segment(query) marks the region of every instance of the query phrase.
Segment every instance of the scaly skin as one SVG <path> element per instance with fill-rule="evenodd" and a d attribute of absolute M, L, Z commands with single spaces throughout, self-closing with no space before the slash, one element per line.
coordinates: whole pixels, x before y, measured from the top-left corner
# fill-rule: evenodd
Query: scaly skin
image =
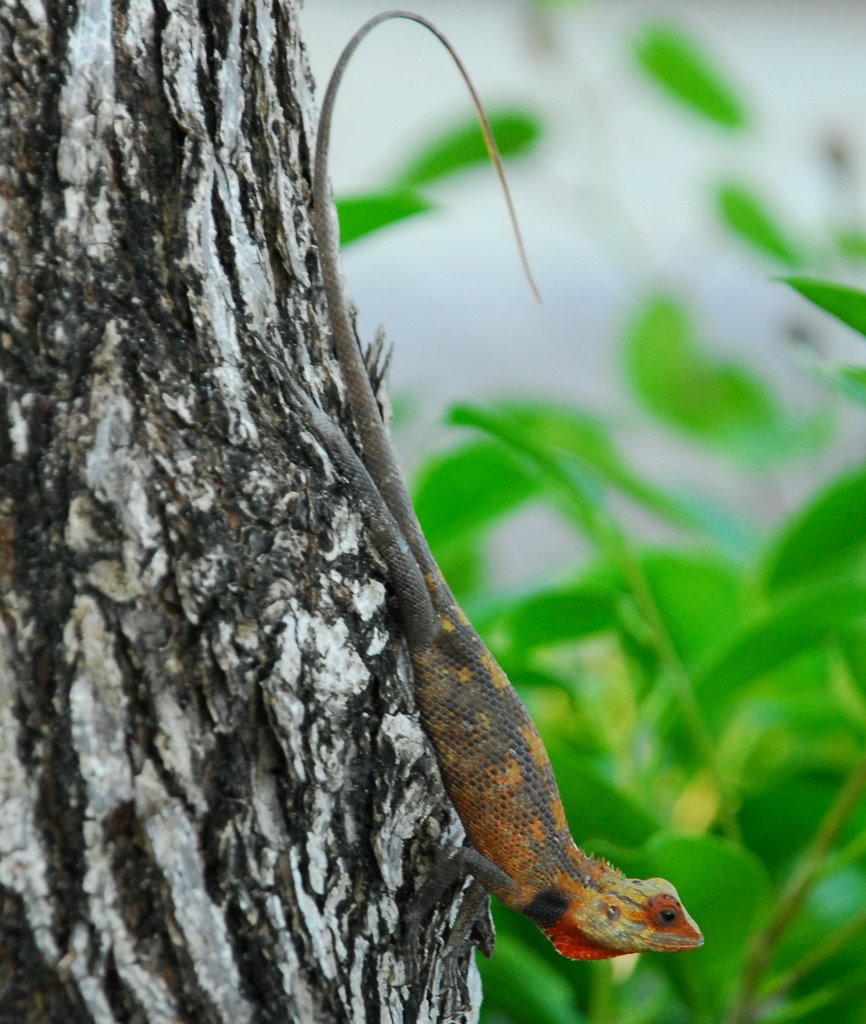
<path fill-rule="evenodd" d="M 631 880 L 605 862 L 585 855 L 572 840 L 547 752 L 535 726 L 511 684 L 457 604 L 441 577 L 427 580 L 441 624 L 438 636 L 424 649 L 410 643 L 419 708 L 425 728 L 435 748 L 445 785 L 475 850 L 499 872 L 478 872 L 479 880 L 507 906 L 530 917 L 563 954 L 573 959 L 600 959 L 638 951 L 668 952 L 698 948 L 703 941 L 698 927 L 685 910 L 673 886 L 663 879 Z"/>
<path fill-rule="evenodd" d="M 332 333 L 347 385 L 348 401 L 362 443 L 363 457 L 357 455 L 336 427 L 299 391 L 297 396 L 318 435 L 359 498 L 399 600 L 412 660 L 422 724 L 434 747 L 445 785 L 473 846 L 471 867 L 478 880 L 507 906 L 530 917 L 563 954 L 574 959 L 600 959 L 641 951 L 671 952 L 698 948 L 703 942 L 700 931 L 682 905 L 672 884 L 661 879 L 631 880 L 605 862 L 588 857 L 573 842 L 544 743 L 514 689 L 454 600 L 424 539 L 384 427 L 356 339 L 340 276 L 338 231 L 327 185 L 327 160 L 334 99 L 347 62 L 363 37 L 382 21 L 401 17 L 422 24 L 444 44 L 468 84 L 493 161 L 513 212 L 496 147 L 473 86 L 454 49 L 438 29 L 419 15 L 394 10 L 371 19 L 356 33 L 343 52 L 326 90 L 318 131 L 314 179 L 314 222 Z"/>

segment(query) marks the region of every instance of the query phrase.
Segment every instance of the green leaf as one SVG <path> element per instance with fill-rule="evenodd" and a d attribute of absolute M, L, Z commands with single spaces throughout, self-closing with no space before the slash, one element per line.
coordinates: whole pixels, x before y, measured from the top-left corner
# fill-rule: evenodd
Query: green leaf
<path fill-rule="evenodd" d="M 574 685 L 572 680 L 545 670 L 536 668 L 528 661 L 521 657 L 521 652 L 517 652 L 516 660 L 512 660 L 512 652 L 505 651 L 499 643 L 495 643 L 495 653 L 498 661 L 520 696 L 531 708 L 534 695 L 541 694 L 543 699 L 549 698 L 550 694 L 557 694 L 572 702 L 574 695 Z M 540 720 L 535 723 L 541 728 L 544 724 L 542 715 L 535 715 Z M 487 631 L 479 628 L 480 635 L 487 637 Z M 473 617 L 473 621 L 477 621 L 477 617 Z"/>
<path fill-rule="evenodd" d="M 799 851 L 805 848 L 838 793 L 840 782 L 839 777 L 813 771 L 799 771 L 793 775 L 767 785 L 767 780 L 761 779 L 760 784 L 745 796 L 739 816 L 745 839 L 750 847 L 777 876 L 789 870 Z"/>
<path fill-rule="evenodd" d="M 851 683 L 859 697 L 858 709 L 860 713 L 860 718 L 862 722 L 866 708 L 866 631 L 859 629 L 853 629 L 844 632 L 840 638 L 840 651 L 848 672 Z"/>
<path fill-rule="evenodd" d="M 581 1024 L 585 1019 L 576 1005 L 573 990 L 561 972 L 510 929 L 506 925 L 498 931 L 495 955 L 491 960 L 477 960 L 483 981 L 485 1013 L 499 1011 L 512 1024 Z"/>
<path fill-rule="evenodd" d="M 612 487 L 662 518 L 677 525 L 694 527 L 698 519 L 685 504 L 643 480 L 631 471 L 599 420 L 568 407 L 528 402 L 508 402 L 485 408 L 461 404 L 451 410 L 450 421 L 455 424 L 472 426 L 500 439 L 511 448 L 529 458 L 553 491 L 565 494 L 582 508 L 583 523 L 591 533 L 604 486 Z"/>
<path fill-rule="evenodd" d="M 658 823 L 644 809 L 592 767 L 585 756 L 568 744 L 547 737 L 546 742 L 571 830 L 581 845 L 597 840 L 627 849 L 639 846 L 658 830 Z"/>
<path fill-rule="evenodd" d="M 651 412 L 661 420 L 696 439 L 719 446 L 731 454 L 760 464 L 808 449 L 824 439 L 826 432 L 822 417 L 796 423 L 783 418 L 770 392 L 759 379 L 735 364 L 710 359 L 699 348 L 691 321 L 682 305 L 671 297 L 659 295 L 651 298 L 638 313 L 627 330 L 625 348 L 626 368 L 629 381 L 638 397 Z"/>
<path fill-rule="evenodd" d="M 525 652 L 541 647 L 574 642 L 594 633 L 615 629 L 617 596 L 612 590 L 590 585 L 577 585 L 570 587 L 547 589 L 510 603 L 491 628 L 505 630 L 513 647 Z"/>
<path fill-rule="evenodd" d="M 660 833 L 650 840 L 640 856 L 640 871 L 645 874 L 668 878 L 675 884 L 684 903 L 704 934 L 705 946 L 700 950 L 667 959 L 664 964 L 683 991 L 699 998 L 700 1003 L 710 1014 L 702 1019 L 718 1020 L 731 991 L 738 983 L 744 958 L 752 936 L 761 922 L 767 906 L 768 884 L 765 869 L 749 851 L 728 841 L 712 836 L 689 838 Z"/>
<path fill-rule="evenodd" d="M 528 468 L 536 472 L 551 494 L 558 498 L 565 515 L 591 538 L 602 542 L 607 533 L 608 520 L 602 508 L 602 490 L 597 479 L 579 462 L 566 463 L 552 447 L 532 434 L 520 417 L 511 416 L 507 408 L 495 407 L 489 410 L 468 406 L 458 406 L 451 410 L 450 421 L 456 424 L 473 426 L 501 440 Z"/>
<path fill-rule="evenodd" d="M 849 286 L 841 285 L 828 281 L 800 276 L 788 276 L 781 279 L 810 301 L 846 324 L 862 335 L 866 336 L 866 292 Z"/>
<path fill-rule="evenodd" d="M 843 395 L 861 405 L 866 405 L 866 368 L 857 366 L 838 366 L 824 365 L 817 368 L 822 377 L 829 380 Z"/>
<path fill-rule="evenodd" d="M 736 367 L 712 362 L 699 350 L 690 319 L 682 305 L 671 297 L 660 295 L 649 299 L 633 321 L 626 335 L 626 366 L 629 380 L 636 394 L 657 417 L 693 435 L 712 438 L 746 430 L 764 429 L 774 419 L 771 399 L 760 383 Z"/>
<path fill-rule="evenodd" d="M 866 547 L 866 468 L 837 479 L 795 516 L 780 534 L 767 560 L 764 576 L 768 590 L 779 590 L 809 582 L 821 577 L 838 575 L 840 570 L 854 571 L 862 562 L 862 556 Z"/>
<path fill-rule="evenodd" d="M 396 176 L 394 184 L 405 187 L 415 187 L 432 183 L 479 164 L 490 164 L 490 159 L 482 133 L 476 119 L 472 118 L 449 129 L 435 139 Z M 535 116 L 523 110 L 501 110 L 489 114 L 489 122 L 502 159 L 525 154 L 533 149 L 541 135 L 541 124 Z"/>
<path fill-rule="evenodd" d="M 835 239 L 836 249 L 843 257 L 853 262 L 866 262 L 866 232 L 855 230 L 837 232 Z"/>
<path fill-rule="evenodd" d="M 771 607 L 765 614 L 745 625 L 724 648 L 699 667 L 692 677 L 696 691 L 703 691 L 717 700 L 733 698 L 741 687 L 798 655 L 820 644 L 866 614 L 866 583 L 857 581 L 841 581 L 805 589 Z"/>
<path fill-rule="evenodd" d="M 435 537 L 435 545 L 431 545 L 434 556 L 451 590 L 462 601 L 471 600 L 472 595 L 484 588 L 489 572 L 484 546 L 479 537 L 472 533 L 459 536 L 443 535 Z"/>
<path fill-rule="evenodd" d="M 766 1024 L 849 1024 L 863 1024 L 863 1009 L 866 996 L 866 980 L 861 969 L 853 969 L 843 978 L 835 979 L 817 987 L 809 987 L 805 994 L 797 996 L 789 993 L 784 1003 L 776 1005 L 764 1018 Z"/>
<path fill-rule="evenodd" d="M 365 236 L 396 222 L 434 209 L 435 205 L 414 190 L 405 187 L 384 192 L 354 197 L 344 197 L 336 200 L 340 226 L 341 245 L 345 246 Z"/>
<path fill-rule="evenodd" d="M 469 444 L 428 460 L 418 475 L 413 489 L 415 508 L 431 547 L 444 546 L 477 534 L 497 519 L 516 509 L 538 493 L 539 483 L 537 476 L 520 463 L 503 445 L 487 442 Z"/>
<path fill-rule="evenodd" d="M 843 712 L 842 699 L 853 711 L 858 699 L 856 692 L 849 684 L 839 650 L 839 634 L 853 632 L 863 627 L 856 625 L 849 629 L 835 631 L 832 637 L 779 663 L 778 667 L 764 673 L 747 688 L 715 691 L 701 690 L 699 697 L 713 728 L 719 727 L 721 769 L 746 781 L 747 790 L 767 787 L 796 773 L 801 778 L 808 772 L 840 771 L 858 752 L 862 741 Z"/>
<path fill-rule="evenodd" d="M 747 121 L 743 103 L 696 42 L 679 29 L 667 24 L 656 24 L 645 27 L 635 41 L 634 52 L 638 65 L 670 95 L 699 115 L 726 129 L 741 129 Z"/>
<path fill-rule="evenodd" d="M 757 549 L 761 540 L 758 525 L 743 518 L 744 509 L 735 511 L 700 493 L 690 492 L 676 495 L 677 500 L 688 516 L 692 527 L 697 533 L 712 540 L 719 549 L 725 551 L 732 557 L 740 561 Z"/>
<path fill-rule="evenodd" d="M 716 201 L 723 222 L 733 234 L 764 255 L 790 266 L 801 264 L 805 259 L 786 234 L 762 200 L 749 188 L 741 184 L 729 182 L 720 186 L 717 192 Z"/>
<path fill-rule="evenodd" d="M 632 471 L 625 461 L 604 424 L 596 418 L 564 406 L 525 402 L 512 402 L 502 406 L 532 437 L 543 441 L 551 448 L 584 464 L 605 484 L 614 488 L 637 503 L 661 517 L 679 525 L 693 525 L 692 516 L 678 499 L 649 483 Z"/>
<path fill-rule="evenodd" d="M 706 553 L 669 550 L 653 552 L 644 556 L 642 564 L 665 630 L 682 662 L 688 667 L 709 651 L 725 642 L 734 634 L 742 619 L 740 580 L 734 568 L 716 556 Z"/>

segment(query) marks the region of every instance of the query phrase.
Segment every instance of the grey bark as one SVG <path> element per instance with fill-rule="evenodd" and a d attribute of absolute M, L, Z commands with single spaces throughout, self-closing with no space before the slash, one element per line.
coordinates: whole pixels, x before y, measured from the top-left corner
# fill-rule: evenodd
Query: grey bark
<path fill-rule="evenodd" d="M 435 953 L 453 911 L 442 905 L 410 948 L 405 911 L 439 848 L 461 839 L 415 713 L 407 664 L 379 562 L 348 494 L 313 437 L 291 412 L 283 382 L 294 373 L 340 417 L 340 373 L 330 354 L 307 206 L 315 123 L 311 81 L 292 3 L 272 0 L 209 3 L 83 0 L 77 4 L 24 0 L 0 5 L 0 404 L 0 1022 L 356 1022 L 442 1019 L 458 980 L 443 976 Z"/>

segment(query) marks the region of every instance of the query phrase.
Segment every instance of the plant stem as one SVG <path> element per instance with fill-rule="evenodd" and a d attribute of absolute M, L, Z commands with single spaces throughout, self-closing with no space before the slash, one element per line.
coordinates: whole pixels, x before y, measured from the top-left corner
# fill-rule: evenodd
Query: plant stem
<path fill-rule="evenodd" d="M 718 764 L 713 739 L 706 725 L 695 695 L 691 680 L 674 646 L 644 570 L 614 518 L 601 506 L 595 509 L 594 521 L 595 533 L 622 572 L 625 581 L 648 627 L 655 654 L 671 681 L 677 702 L 696 749 L 710 774 L 719 796 L 718 817 L 726 837 L 735 842 L 741 840 L 741 832 L 732 805 L 730 794 Z M 565 477 L 567 490 L 574 487 Z"/>
<path fill-rule="evenodd" d="M 864 853 L 866 853 L 866 829 L 857 835 L 845 846 L 840 849 L 828 867 L 833 870 L 840 870 L 855 862 L 860 860 Z"/>
<path fill-rule="evenodd" d="M 613 993 L 611 965 L 607 963 L 601 970 L 592 972 L 590 985 L 589 998 L 588 1021 L 592 1024 L 608 1024 L 613 1019 L 612 1006 L 612 999 Z"/>
<path fill-rule="evenodd" d="M 801 909 L 810 891 L 820 876 L 824 862 L 866 789 L 866 754 L 849 775 L 836 800 L 827 813 L 810 845 L 791 875 L 778 903 L 775 913 L 766 927 L 756 935 L 747 960 L 738 995 L 727 1017 L 727 1024 L 747 1024 L 753 1018 L 755 995 L 772 957 L 782 937 Z"/>
<path fill-rule="evenodd" d="M 528 459 L 548 478 L 564 501 L 567 511 L 608 554 L 619 568 L 649 629 L 657 658 L 672 680 L 673 690 L 693 742 L 713 780 L 719 796 L 719 818 L 726 836 L 736 842 L 740 837 L 740 829 L 734 813 L 728 787 L 719 768 L 712 737 L 705 723 L 694 693 L 691 680 L 675 649 L 643 569 L 615 519 L 591 492 L 591 488 L 577 482 L 563 464 L 562 453 L 556 452 L 552 445 L 528 440 L 525 433 L 503 418 L 495 422 L 474 412 L 467 418 L 465 413 L 456 421 L 467 423 L 492 434 Z M 591 477 L 592 473 L 580 466 L 583 477 Z"/>
<path fill-rule="evenodd" d="M 829 983 L 795 1001 L 779 1006 L 766 1013 L 766 1020 L 775 1024 L 784 1024 L 804 1018 L 815 1019 L 815 1014 L 830 1006 L 840 998 L 849 998 L 856 993 L 866 991 L 866 983 L 858 972 L 844 980 Z"/>
<path fill-rule="evenodd" d="M 650 629 L 657 657 L 669 675 L 682 713 L 695 745 L 710 773 L 719 796 L 719 819 L 727 838 L 735 841 L 741 840 L 741 832 L 732 807 L 732 802 L 717 761 L 713 740 L 701 713 L 690 678 L 675 649 L 648 581 L 642 567 L 617 527 L 613 523 L 610 527 L 620 564 L 638 606 Z"/>
<path fill-rule="evenodd" d="M 814 947 L 802 960 L 776 979 L 765 995 L 765 1001 L 778 998 L 793 989 L 802 979 L 841 949 L 862 930 L 866 929 L 866 910 L 863 910 L 840 929 L 832 933 Z"/>

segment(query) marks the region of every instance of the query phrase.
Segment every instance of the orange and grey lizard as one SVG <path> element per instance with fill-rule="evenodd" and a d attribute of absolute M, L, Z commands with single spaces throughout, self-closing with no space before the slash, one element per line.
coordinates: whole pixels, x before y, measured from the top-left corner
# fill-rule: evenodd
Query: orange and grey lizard
<path fill-rule="evenodd" d="M 350 481 L 386 566 L 397 599 L 409 646 L 422 724 L 436 752 L 444 783 L 470 841 L 463 860 L 476 879 L 507 906 L 530 917 L 564 955 L 576 959 L 600 959 L 640 951 L 671 952 L 698 948 L 704 940 L 669 881 L 629 879 L 605 862 L 584 854 L 573 842 L 545 746 L 513 687 L 457 604 L 441 574 L 422 533 L 385 430 L 353 326 L 339 271 L 339 231 L 326 177 L 333 104 L 346 65 L 361 39 L 375 26 L 393 17 L 421 23 L 445 45 L 469 87 L 515 225 L 510 198 L 490 128 L 468 75 L 448 40 L 426 19 L 410 12 L 389 11 L 372 18 L 356 33 L 339 58 L 324 97 L 318 130 L 314 169 L 313 220 L 331 329 L 361 447 L 358 455 L 340 429 L 298 389 L 297 400 L 339 471 Z"/>

